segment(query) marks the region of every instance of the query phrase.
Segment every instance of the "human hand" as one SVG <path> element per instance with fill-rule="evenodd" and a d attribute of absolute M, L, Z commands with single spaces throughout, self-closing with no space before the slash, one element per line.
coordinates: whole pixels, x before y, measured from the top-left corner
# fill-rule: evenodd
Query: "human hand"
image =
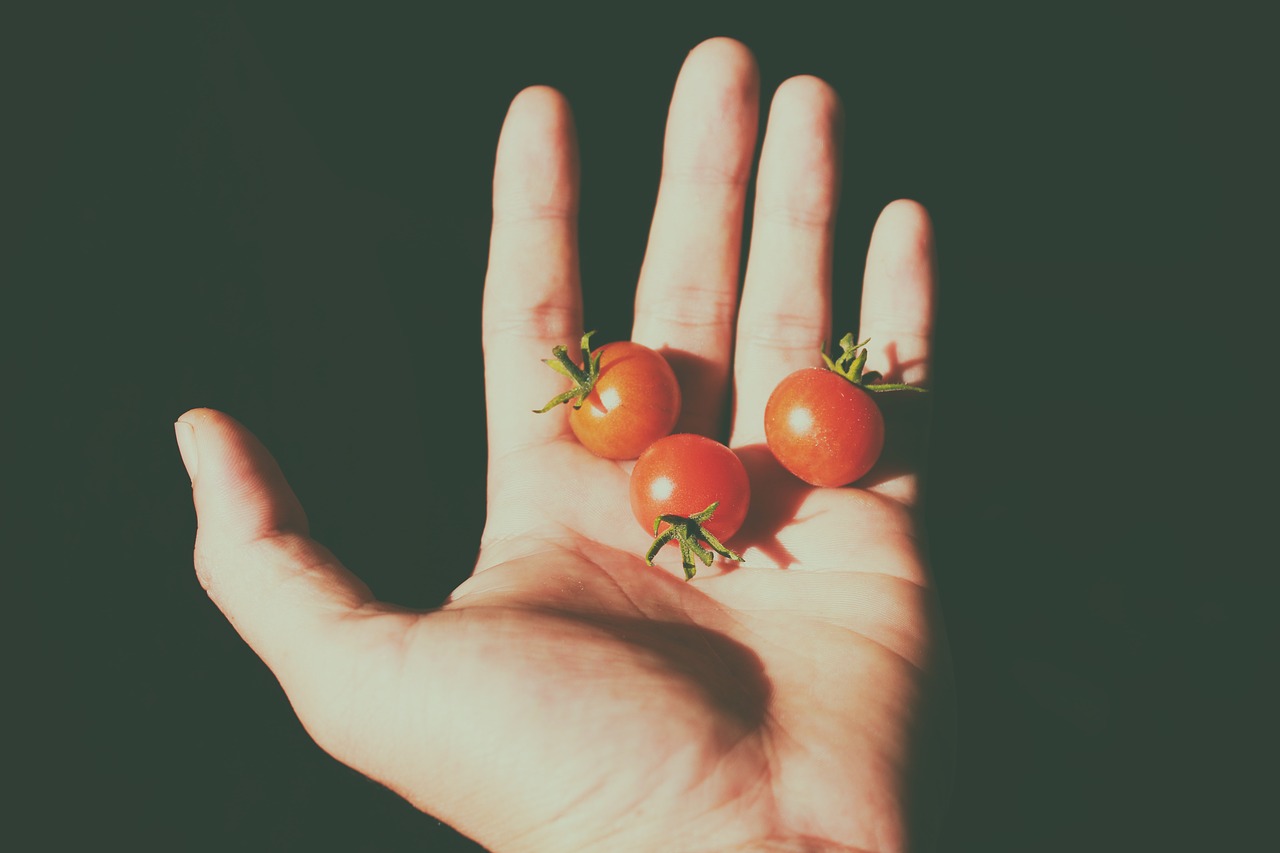
<path fill-rule="evenodd" d="M 574 441 L 563 412 L 530 413 L 565 384 L 539 361 L 557 344 L 572 344 L 583 332 L 576 246 L 577 167 L 572 121 L 562 96 L 541 87 L 517 96 L 503 126 L 495 168 L 493 229 L 484 305 L 489 466 L 487 519 L 475 571 L 438 610 L 414 613 L 379 601 L 307 532 L 303 511 L 265 448 L 231 418 L 208 409 L 188 412 L 177 427 L 198 513 L 196 572 L 216 604 L 277 676 L 305 727 L 325 750 L 494 850 L 904 850 L 925 842 L 940 812 L 949 767 L 949 671 L 918 525 L 925 410 L 916 400 L 888 413 L 890 434 L 904 439 L 857 488 L 810 489 L 784 473 L 764 448 L 763 409 L 771 389 L 791 370 L 815 363 L 820 342 L 831 339 L 831 262 L 839 164 L 840 105 L 828 85 L 807 76 L 784 82 L 773 99 L 760 163 L 750 252 L 740 304 L 737 285 L 743 213 L 757 126 L 758 79 L 751 53 L 731 39 L 712 39 L 693 50 L 681 71 L 669 114 L 660 194 L 637 292 L 633 339 L 666 353 L 681 379 L 684 407 L 677 430 L 714 435 L 730 396 L 731 440 L 752 476 L 753 507 L 744 530 L 730 542 L 746 563 L 716 563 L 686 583 L 675 548 L 643 564 L 650 538 L 631 517 L 627 488 L 629 465 L 595 458 Z M 867 259 L 859 339 L 870 338 L 871 365 L 895 379 L 927 384 L 935 271 L 929 218 L 914 202 L 896 202 L 883 211 Z"/>

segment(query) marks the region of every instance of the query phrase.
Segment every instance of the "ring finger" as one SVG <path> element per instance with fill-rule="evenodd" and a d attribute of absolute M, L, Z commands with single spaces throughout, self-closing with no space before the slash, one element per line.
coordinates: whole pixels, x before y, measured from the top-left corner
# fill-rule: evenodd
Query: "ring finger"
<path fill-rule="evenodd" d="M 818 362 L 817 352 L 830 327 L 833 232 L 839 192 L 841 109 L 838 97 L 828 84 L 814 77 L 800 76 L 785 81 L 774 95 L 762 153 L 747 273 L 738 321 L 735 361 L 734 446 L 764 442 L 763 415 L 768 396 L 781 379 L 794 370 Z"/>

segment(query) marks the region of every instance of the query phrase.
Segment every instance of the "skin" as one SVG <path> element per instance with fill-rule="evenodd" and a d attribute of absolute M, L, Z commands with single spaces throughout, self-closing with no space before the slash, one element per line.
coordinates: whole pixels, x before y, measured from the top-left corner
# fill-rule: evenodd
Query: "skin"
<path fill-rule="evenodd" d="M 790 78 L 773 93 L 758 173 L 750 256 L 739 301 L 739 248 L 757 124 L 758 77 L 753 55 L 737 41 L 714 38 L 691 51 L 682 68 L 669 111 L 658 200 L 636 297 L 634 341 L 674 354 L 685 403 L 676 431 L 711 434 L 729 405 L 730 439 L 752 476 L 753 510 L 735 540 L 747 563 L 717 563 L 686 583 L 674 548 L 647 569 L 641 559 L 650 537 L 630 518 L 626 464 L 597 458 L 575 441 L 565 416 L 529 412 L 564 386 L 538 359 L 582 331 L 576 236 L 578 173 L 572 120 L 563 97 L 548 88 L 529 88 L 514 98 L 501 133 L 494 178 L 494 216 L 483 313 L 484 341 L 531 357 L 487 376 L 489 453 L 487 520 L 474 573 L 442 607 L 423 614 L 381 602 L 309 534 L 305 515 L 268 451 L 230 416 L 205 408 L 184 414 L 176 427 L 197 510 L 196 573 L 214 602 L 276 675 L 302 722 L 322 749 L 496 851 L 917 850 L 930 845 L 949 785 L 952 741 L 949 668 L 919 521 L 921 447 L 895 449 L 892 465 L 857 489 L 810 489 L 784 474 L 764 449 L 763 411 L 771 390 L 829 339 L 832 237 L 839 176 L 841 106 L 828 84 L 811 77 Z M 935 273 L 931 224 L 920 205 L 901 200 L 886 207 L 874 228 L 867 259 L 858 338 L 871 338 L 871 363 L 895 379 L 927 385 Z M 889 435 L 918 436 L 927 420 L 919 408 L 890 415 Z M 675 293 L 707 308 L 676 323 L 663 307 Z"/>

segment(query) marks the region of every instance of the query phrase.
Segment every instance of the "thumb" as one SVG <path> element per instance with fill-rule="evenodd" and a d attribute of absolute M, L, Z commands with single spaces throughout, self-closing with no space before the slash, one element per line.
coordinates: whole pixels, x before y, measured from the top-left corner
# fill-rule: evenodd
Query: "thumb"
<path fill-rule="evenodd" d="M 180 452 L 191 479 L 198 526 L 195 548 L 195 571 L 202 586 L 242 637 L 273 671 L 308 729 L 307 709 L 326 707 L 345 692 L 344 675 L 358 671 L 360 641 L 351 635 L 354 627 L 372 622 L 345 618 L 374 601 L 371 592 L 325 548 L 309 538 L 306 516 L 274 459 L 256 437 L 230 416 L 210 409 L 197 409 L 184 413 L 174 425 Z"/>
<path fill-rule="evenodd" d="M 190 477 L 201 531 L 216 532 L 218 536 L 246 543 L 279 534 L 308 535 L 309 528 L 305 513 L 274 459 L 256 437 L 230 416 L 212 409 L 195 409 L 181 415 L 174 427 L 182 459 Z"/>

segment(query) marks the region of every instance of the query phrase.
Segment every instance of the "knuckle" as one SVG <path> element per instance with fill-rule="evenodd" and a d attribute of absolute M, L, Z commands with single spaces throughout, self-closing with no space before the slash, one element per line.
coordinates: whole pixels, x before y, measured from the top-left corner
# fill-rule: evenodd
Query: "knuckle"
<path fill-rule="evenodd" d="M 661 178 L 662 184 L 703 188 L 724 188 L 736 190 L 745 186 L 749 179 L 750 169 L 748 163 L 731 160 L 726 161 L 712 158 L 707 158 L 693 162 L 664 166 Z"/>
<path fill-rule="evenodd" d="M 572 206 L 562 201 L 541 201 L 522 199 L 510 199 L 494 205 L 493 224 L 495 228 L 524 224 L 572 222 L 575 216 Z"/>
<path fill-rule="evenodd" d="M 813 315 L 779 310 L 765 318 L 744 317 L 738 332 L 738 346 L 776 351 L 818 350 L 821 333 Z"/>
<path fill-rule="evenodd" d="M 508 301 L 489 306 L 485 313 L 483 343 L 486 350 L 491 346 L 505 349 L 509 347 L 509 338 L 513 337 L 521 340 L 552 341 L 572 347 L 581 334 L 581 330 L 575 328 L 573 319 L 576 315 L 576 306 L 564 300 L 549 298 L 516 306 Z"/>
<path fill-rule="evenodd" d="M 767 225 L 807 231 L 825 231 L 831 227 L 833 220 L 834 206 L 828 194 L 820 192 L 810 192 L 808 196 L 790 200 L 786 202 L 770 204 L 762 209 L 759 218 L 761 222 Z"/>
<path fill-rule="evenodd" d="M 669 288 L 663 287 L 660 293 L 646 287 L 637 301 L 635 313 L 638 325 L 654 329 L 673 329 L 679 332 L 697 331 L 701 333 L 711 329 L 720 329 L 727 326 L 737 307 L 737 290 L 732 291 L 714 287 L 699 286 L 693 283 L 672 281 Z M 672 297 L 678 298 L 679 304 L 673 308 Z"/>

